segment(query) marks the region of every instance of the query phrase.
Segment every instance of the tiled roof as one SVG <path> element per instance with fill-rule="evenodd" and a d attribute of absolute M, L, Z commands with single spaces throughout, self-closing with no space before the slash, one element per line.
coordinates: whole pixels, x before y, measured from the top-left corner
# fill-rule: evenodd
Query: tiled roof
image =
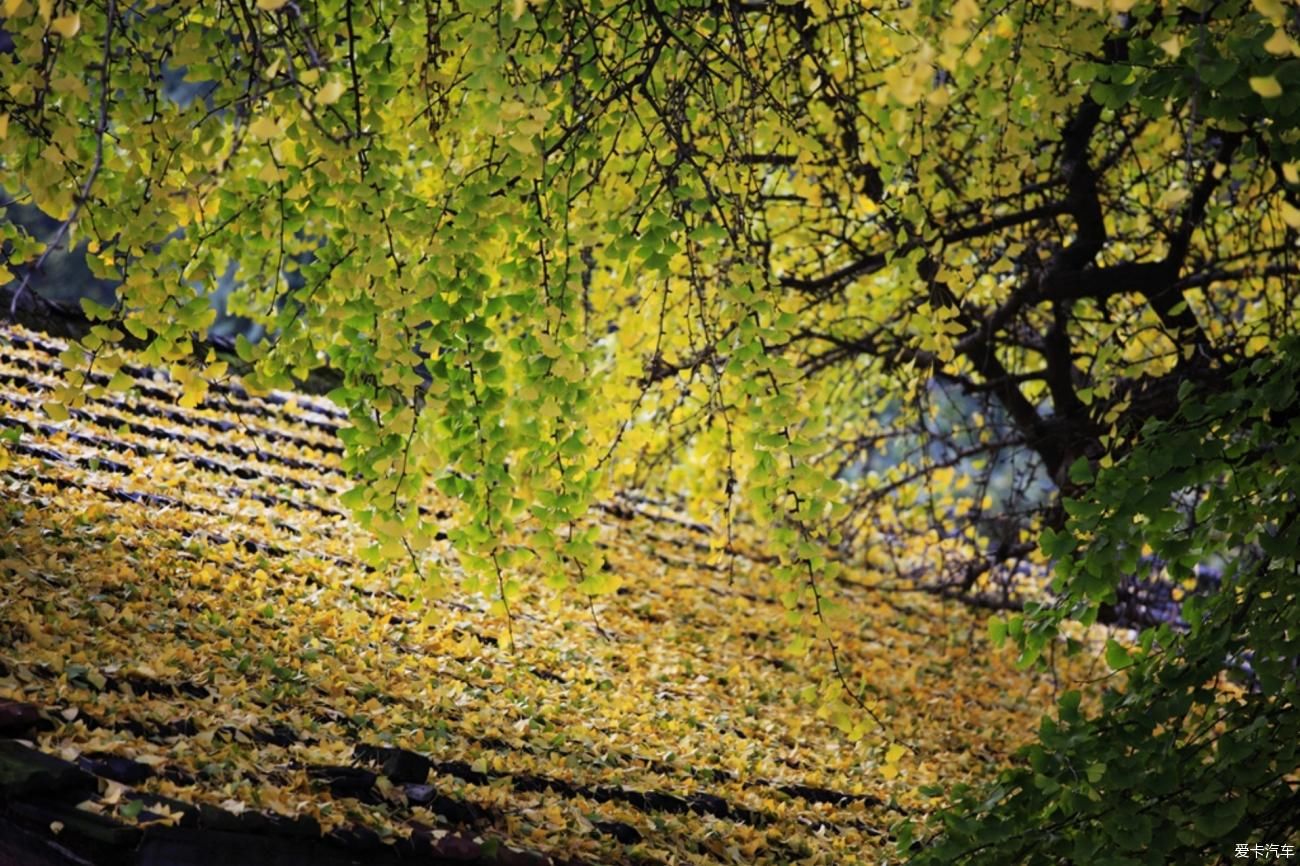
<path fill-rule="evenodd" d="M 383 862 L 610 863 L 878 862 L 890 856 L 889 826 L 929 807 L 917 786 L 978 778 L 1029 736 L 1050 702 L 1052 685 L 988 649 L 980 619 L 958 606 L 883 588 L 871 575 L 850 571 L 835 590 L 850 615 L 837 625 L 836 643 L 889 729 L 855 742 L 841 732 L 863 716 L 825 712 L 810 686 L 830 679 L 825 653 L 789 657 L 782 602 L 767 582 L 757 541 L 731 566 L 710 553 L 708 528 L 632 495 L 607 502 L 595 515 L 608 565 L 624 574 L 624 589 L 595 603 L 532 589 L 514 612 L 515 652 L 503 645 L 504 623 L 483 600 L 456 594 L 424 597 L 402 576 L 368 570 L 353 553 L 361 532 L 336 502 L 351 483 L 339 466 L 341 412 L 319 399 L 285 394 L 252 397 L 236 384 L 219 385 L 193 410 L 177 405 L 179 390 L 154 370 L 128 365 L 134 388 L 94 400 L 56 424 L 40 408 L 61 378 L 63 343 L 16 327 L 0 331 L 0 417 L 8 443 L 0 446 L 0 678 L 0 836 L 0 863 L 379 863 Z"/>

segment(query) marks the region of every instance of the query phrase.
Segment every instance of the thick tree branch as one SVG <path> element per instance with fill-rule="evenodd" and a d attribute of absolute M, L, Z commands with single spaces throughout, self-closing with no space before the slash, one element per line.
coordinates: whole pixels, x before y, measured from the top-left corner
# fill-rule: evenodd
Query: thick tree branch
<path fill-rule="evenodd" d="M 852 281 L 879 271 L 891 261 L 919 248 L 920 241 L 905 243 L 892 251 L 868 255 L 821 276 L 809 278 L 786 276 L 781 278 L 780 285 L 813 295 L 819 300 L 823 300 L 846 287 Z M 1005 229 L 1052 218 L 1067 211 L 1066 203 L 1052 203 L 992 218 L 976 224 L 955 229 L 941 235 L 941 243 L 950 244 L 988 236 Z"/>

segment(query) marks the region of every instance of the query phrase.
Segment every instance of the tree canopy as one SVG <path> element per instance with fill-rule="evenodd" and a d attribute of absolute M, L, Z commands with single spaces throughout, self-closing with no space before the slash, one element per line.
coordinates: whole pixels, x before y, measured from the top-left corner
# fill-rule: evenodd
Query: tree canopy
<path fill-rule="evenodd" d="M 1123 464 L 1148 421 L 1176 418 L 1181 400 L 1254 385 L 1251 371 L 1296 330 L 1293 251 L 1300 222 L 1300 66 L 1295 4 L 1283 0 L 924 2 L 454 2 L 241 0 L 156 6 L 5 0 L 0 132 L 7 195 L 61 221 L 52 238 L 35 239 L 10 222 L 1 227 L 18 305 L 50 248 L 84 242 L 97 276 L 118 282 L 114 305 L 84 304 L 97 325 L 66 358 L 110 382 L 75 381 L 46 406 L 55 418 L 99 388 L 129 387 L 118 346 L 139 345 L 198 401 L 236 359 L 253 387 L 281 387 L 325 365 L 342 381 L 330 395 L 349 412 L 346 467 L 358 480 L 343 500 L 374 532 L 371 560 L 405 563 L 413 587 L 442 589 L 423 552 L 444 531 L 457 547 L 460 589 L 494 596 L 506 617 L 524 579 L 595 596 L 619 588 L 577 516 L 613 486 L 678 497 L 716 529 L 713 550 L 724 561 L 736 520 L 767 525 L 779 558 L 770 571 L 801 653 L 833 610 L 837 554 L 991 606 L 1012 606 L 1037 568 L 1072 551 L 1063 498 L 1088 491 L 1096 473 Z M 238 340 L 235 359 L 204 352 L 216 281 L 233 275 L 230 310 L 266 326 L 267 340 Z M 1118 579 L 1107 579 L 1079 610 L 1113 615 Z M 445 519 L 419 505 L 431 485 L 458 503 Z M 1054 633 L 1045 625 L 1024 655 L 1031 664 Z"/>

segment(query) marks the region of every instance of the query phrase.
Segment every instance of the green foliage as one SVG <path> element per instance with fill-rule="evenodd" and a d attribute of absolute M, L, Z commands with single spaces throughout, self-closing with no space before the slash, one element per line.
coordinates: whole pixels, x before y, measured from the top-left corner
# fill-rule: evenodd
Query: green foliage
<path fill-rule="evenodd" d="M 1300 760 L 1300 637 L 1295 630 L 1300 588 L 1300 392 L 1300 342 L 1289 340 L 1274 358 L 1260 359 L 1213 390 L 1188 392 L 1176 418 L 1148 423 L 1136 450 L 1099 474 L 1095 484 L 1076 504 L 1062 534 L 1078 547 L 1061 547 L 1057 564 L 1059 600 L 1027 616 L 1024 629 L 993 626 L 1025 650 L 1039 638 L 1057 641 L 1070 620 L 1092 621 L 1149 552 L 1163 577 L 1182 585 L 1208 564 L 1222 565 L 1222 588 L 1210 594 L 1187 593 L 1181 606 L 1185 629 L 1166 624 L 1145 629 L 1131 647 L 1107 637 L 1101 653 L 1117 681 L 1096 707 L 1083 704 L 1078 690 L 1061 695 L 1057 717 L 1042 719 L 1038 742 L 1021 751 L 1018 765 L 1002 773 L 991 790 L 958 789 L 953 808 L 934 819 L 942 837 L 913 857 L 913 863 L 1058 863 L 1117 864 L 1219 862 L 1241 841 L 1282 843 L 1300 830 L 1294 787 Z"/>
<path fill-rule="evenodd" d="M 1102 107 L 1116 111 L 1130 104 L 1152 119 L 1169 115 L 1171 105 L 1194 103 L 1199 114 L 1225 130 L 1246 130 L 1265 118 L 1268 123 L 1260 127 L 1279 156 L 1294 158 L 1296 142 L 1287 132 L 1300 120 L 1300 60 L 1295 57 L 1295 38 L 1287 19 L 1295 10 L 1279 0 L 1237 0 L 1221 3 L 1186 3 L 1176 15 L 1160 18 L 1135 8 L 1126 37 L 1108 61 L 1082 67 L 1083 79 L 1090 83 L 1090 94 Z"/>

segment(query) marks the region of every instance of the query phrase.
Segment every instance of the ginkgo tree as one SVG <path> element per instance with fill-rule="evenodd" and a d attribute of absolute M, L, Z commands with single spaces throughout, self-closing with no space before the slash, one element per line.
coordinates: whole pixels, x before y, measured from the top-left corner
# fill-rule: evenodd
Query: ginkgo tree
<path fill-rule="evenodd" d="M 118 383 L 122 344 L 143 345 L 197 403 L 227 366 L 202 347 L 218 279 L 234 274 L 231 310 L 265 326 L 269 338 L 235 346 L 250 388 L 283 387 L 325 365 L 341 378 L 331 397 L 349 411 L 346 503 L 374 533 L 373 561 L 406 563 L 412 585 L 440 585 L 425 551 L 442 531 L 454 544 L 465 590 L 492 595 L 505 613 L 527 575 L 592 596 L 618 589 L 580 516 L 598 495 L 615 487 L 678 498 L 715 529 L 723 558 L 738 520 L 764 524 L 777 561 L 771 573 L 795 634 L 820 638 L 844 555 L 937 591 L 1012 607 L 1027 565 L 1059 555 L 1060 501 L 1131 450 L 1146 419 L 1173 417 L 1187 388 L 1214 388 L 1296 331 L 1294 242 L 1300 221 L 1298 6 L 1286 0 L 1030 2 L 676 2 L 227 0 L 135 7 L 112 1 L 4 0 L 0 141 L 6 195 L 59 220 L 54 236 L 37 240 L 10 222 L 2 227 L 13 312 L 30 301 L 29 281 L 53 248 L 84 244 L 97 276 L 118 281 L 114 305 L 84 304 L 94 326 L 64 360 L 82 375 L 46 405 L 52 417 Z M 432 486 L 456 504 L 448 519 L 420 505 Z M 178 71 L 198 88 L 179 97 L 164 82 Z"/>

